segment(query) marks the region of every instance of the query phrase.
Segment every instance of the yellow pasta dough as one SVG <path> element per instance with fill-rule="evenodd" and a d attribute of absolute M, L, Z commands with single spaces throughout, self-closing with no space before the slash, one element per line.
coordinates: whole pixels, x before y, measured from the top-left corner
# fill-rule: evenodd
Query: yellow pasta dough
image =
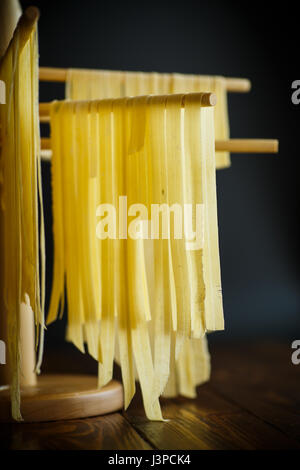
<path fill-rule="evenodd" d="M 99 362 L 99 387 L 111 381 L 114 357 L 121 364 L 126 408 L 135 392 L 135 375 L 140 381 L 146 413 L 149 419 L 162 420 L 159 397 L 165 390 L 167 394 L 182 393 L 188 396 L 195 396 L 195 386 L 209 377 L 209 363 L 205 337 L 206 330 L 223 329 L 223 322 L 217 226 L 213 107 L 202 107 L 202 94 L 174 94 L 88 101 L 68 101 L 51 103 L 51 118 L 52 172 L 55 257 L 53 285 L 48 321 L 53 321 L 64 304 L 64 279 L 68 298 L 68 338 L 83 352 L 86 342 L 89 353 Z M 192 225 L 199 228 L 200 237 L 193 249 L 187 244 L 193 242 L 185 236 L 185 211 L 181 212 L 183 219 L 175 218 L 186 205 L 192 208 Z M 165 218 L 159 213 L 169 207 L 174 217 Z M 181 237 L 174 234 L 183 220 Z M 201 207 L 198 214 L 195 209 L 197 204 Z M 168 236 L 164 235 L 164 221 Z"/>

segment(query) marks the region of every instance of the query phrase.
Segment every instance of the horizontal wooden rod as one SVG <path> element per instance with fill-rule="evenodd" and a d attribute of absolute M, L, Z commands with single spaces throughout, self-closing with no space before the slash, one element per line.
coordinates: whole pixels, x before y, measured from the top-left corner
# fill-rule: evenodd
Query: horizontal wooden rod
<path fill-rule="evenodd" d="M 12 46 L 13 48 L 14 39 L 19 33 L 19 49 L 22 50 L 27 42 L 39 18 L 40 14 L 38 8 L 33 6 L 29 6 L 23 13 L 19 19 L 12 38 L 3 57 L 1 58 L 0 63 L 4 58 L 10 49 Z"/>
<path fill-rule="evenodd" d="M 278 153 L 278 140 L 274 139 L 230 139 L 228 140 L 217 140 L 215 143 L 215 151 L 227 151 L 231 153 Z M 41 138 L 41 149 L 46 152 L 42 152 L 42 159 L 50 160 L 51 156 L 51 138 Z"/>
<path fill-rule="evenodd" d="M 51 139 L 49 138 L 41 138 L 41 149 L 44 150 L 51 150 Z"/>
<path fill-rule="evenodd" d="M 251 89 L 251 81 L 248 79 L 243 78 L 225 77 L 226 81 L 226 88 L 227 92 L 246 93 L 250 91 Z"/>
<path fill-rule="evenodd" d="M 261 154 L 270 153 L 278 153 L 279 143 L 277 139 L 230 139 L 226 140 L 217 140 L 215 143 L 215 151 L 227 151 L 231 153 L 263 153 Z"/>
<path fill-rule="evenodd" d="M 65 82 L 67 77 L 67 69 L 61 68 L 44 67 L 40 67 L 39 72 L 39 77 L 40 81 L 61 82 Z M 228 92 L 240 92 L 242 93 L 250 91 L 251 87 L 251 83 L 249 79 L 225 77 L 226 81 L 226 88 Z"/>
<path fill-rule="evenodd" d="M 202 107 L 208 107 L 215 106 L 217 102 L 216 94 L 208 92 L 210 93 L 190 93 L 184 94 L 182 102 L 182 106 L 184 106 L 185 98 L 187 96 L 189 96 L 189 99 L 198 104 Z M 50 108 L 51 102 L 40 102 L 39 105 L 39 110 L 40 122 L 45 123 L 50 122 Z M 156 96 L 159 97 L 159 95 Z"/>
<path fill-rule="evenodd" d="M 20 325 L 19 329 L 20 339 L 20 353 L 21 357 L 20 376 L 22 386 L 31 385 L 35 385 L 36 377 L 34 372 L 35 362 L 35 350 L 34 327 L 34 322 L 33 313 L 29 305 L 24 311 L 25 305 L 22 303 L 20 307 Z M 28 7 L 23 13 L 19 19 L 12 38 L 4 55 L 0 61 L 0 65 L 5 59 L 8 53 L 14 46 L 16 38 L 18 38 L 19 51 L 23 50 L 33 31 L 39 18 L 39 10 L 35 7 Z M 11 380 L 12 373 L 11 368 L 11 362 L 8 356 L 8 360 L 6 365 L 0 365 L 0 385 L 7 385 Z M 8 342 L 6 337 L 8 328 L 7 323 L 7 319 L 4 318 L 0 323 L 1 331 L 0 339 Z"/>

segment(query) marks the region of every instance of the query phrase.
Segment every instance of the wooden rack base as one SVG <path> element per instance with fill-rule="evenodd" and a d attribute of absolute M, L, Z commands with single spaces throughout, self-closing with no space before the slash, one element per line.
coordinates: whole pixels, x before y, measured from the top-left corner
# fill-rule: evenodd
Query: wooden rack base
<path fill-rule="evenodd" d="M 76 419 L 97 416 L 117 411 L 123 407 L 123 386 L 118 382 L 112 381 L 106 386 L 101 389 L 97 389 L 97 377 L 85 375 L 46 375 L 38 377 L 37 386 L 29 386 L 21 388 L 21 412 L 24 422 L 37 422 Z M 11 409 L 9 388 L 0 391 L 0 422 L 12 422 Z"/>

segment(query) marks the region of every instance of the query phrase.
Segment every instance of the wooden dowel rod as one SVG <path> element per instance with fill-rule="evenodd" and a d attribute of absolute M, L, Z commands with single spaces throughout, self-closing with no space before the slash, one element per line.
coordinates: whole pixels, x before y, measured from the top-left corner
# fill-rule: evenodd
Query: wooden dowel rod
<path fill-rule="evenodd" d="M 230 139 L 228 140 L 220 140 L 216 141 L 215 150 L 218 151 L 227 151 L 233 153 L 277 153 L 279 144 L 277 139 Z"/>
<path fill-rule="evenodd" d="M 28 294 L 25 294 L 25 302 L 22 302 L 20 306 L 20 381 L 22 386 L 35 386 L 37 381 L 35 370 L 36 361 L 35 346 L 35 337 L 34 314 L 29 302 Z M 7 320 L 3 314 L 0 318 L 0 339 L 5 342 L 6 352 L 6 363 L 0 365 L 0 386 L 6 385 L 10 384 L 12 377 L 7 332 Z M 4 307 L 1 302 L 2 309 L 4 313 Z"/>
<path fill-rule="evenodd" d="M 217 140 L 215 143 L 215 151 L 227 151 L 231 153 L 278 153 L 278 140 L 274 139 L 230 139 L 228 140 Z M 50 138 L 41 138 L 41 149 L 48 152 L 42 154 L 43 159 L 49 160 L 51 156 L 50 149 L 51 151 L 51 143 Z"/>
<path fill-rule="evenodd" d="M 40 81 L 61 82 L 65 82 L 67 77 L 67 69 L 62 68 L 40 67 L 39 72 L 39 77 Z M 242 92 L 240 93 L 248 92 L 251 88 L 251 84 L 250 79 L 225 77 L 226 81 L 226 88 L 228 92 Z"/>
<path fill-rule="evenodd" d="M 40 81 L 59 82 L 64 82 L 66 81 L 67 73 L 67 69 L 59 68 L 44 67 L 40 67 L 39 70 L 39 79 Z"/>
<path fill-rule="evenodd" d="M 45 103 L 41 102 L 40 104 L 39 102 L 39 112 L 40 116 L 49 116 L 50 110 L 50 103 Z"/>

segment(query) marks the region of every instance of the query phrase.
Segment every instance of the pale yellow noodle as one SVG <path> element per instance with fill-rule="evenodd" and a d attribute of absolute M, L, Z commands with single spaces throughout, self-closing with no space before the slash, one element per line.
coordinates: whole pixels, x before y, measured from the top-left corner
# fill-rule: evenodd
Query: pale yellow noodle
<path fill-rule="evenodd" d="M 12 415 L 14 419 L 21 420 L 20 405 L 20 326 L 21 304 L 26 298 L 34 312 L 36 328 L 36 342 L 39 346 L 37 365 L 37 369 L 39 373 L 43 352 L 45 283 L 45 250 L 41 183 L 39 123 L 38 106 L 38 60 L 37 29 L 35 24 L 26 42 L 22 27 L 18 28 L 0 64 L 0 80 L 4 80 L 6 87 L 6 104 L 0 104 L 1 150 L 0 157 L 0 177 L 1 206 L 0 210 L 1 228 L 1 312 L 7 326 L 8 359 L 11 373 L 10 383 L 11 387 Z M 40 208 L 40 233 L 39 230 L 39 206 Z"/>

